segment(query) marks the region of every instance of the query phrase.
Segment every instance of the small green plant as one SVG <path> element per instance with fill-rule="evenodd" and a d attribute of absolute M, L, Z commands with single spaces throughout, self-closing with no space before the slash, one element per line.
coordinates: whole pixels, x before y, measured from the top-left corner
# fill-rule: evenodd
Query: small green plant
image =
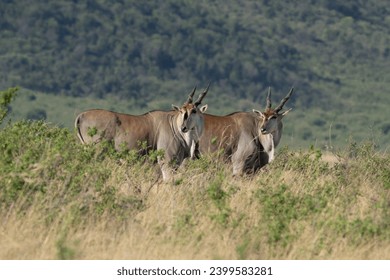
<path fill-rule="evenodd" d="M 284 170 L 292 170 L 300 172 L 306 174 L 311 175 L 308 177 L 314 180 L 319 176 L 329 173 L 330 169 L 328 163 L 322 160 L 322 151 L 319 149 L 315 149 L 314 146 L 311 146 L 308 151 L 291 152 L 287 147 L 281 148 L 278 153 L 278 160 L 273 161 L 272 164 L 274 166 L 278 169 L 280 168 Z"/>
<path fill-rule="evenodd" d="M 67 245 L 66 238 L 63 236 L 59 238 L 56 244 L 57 252 L 57 258 L 60 260 L 71 260 L 75 259 L 76 251 Z"/>
<path fill-rule="evenodd" d="M 326 222 L 326 226 L 331 230 L 337 235 L 343 235 L 350 243 L 350 245 L 356 246 L 373 239 L 374 238 L 386 238 L 386 235 L 385 233 L 388 229 L 388 223 L 386 222 L 375 221 L 368 217 L 364 218 L 360 218 L 350 219 L 342 214 L 340 214 Z M 387 238 L 389 238 L 388 234 Z"/>
<path fill-rule="evenodd" d="M 178 232 L 182 232 L 187 233 L 195 226 L 193 216 L 191 213 L 184 213 L 186 214 L 182 214 L 176 219 L 175 228 Z"/>
<path fill-rule="evenodd" d="M 183 183 L 184 179 L 182 178 L 178 178 L 180 179 L 176 179 L 174 182 L 174 185 L 177 186 L 181 185 Z"/>
<path fill-rule="evenodd" d="M 208 194 L 211 199 L 215 204 L 218 208 L 222 208 L 224 205 L 228 196 L 227 192 L 225 192 L 222 188 L 223 179 L 222 175 L 219 175 L 214 181 L 210 183 L 209 187 L 207 190 Z"/>
<path fill-rule="evenodd" d="M 250 242 L 250 238 L 249 240 L 248 236 L 245 236 L 242 242 L 238 245 L 237 244 L 236 250 L 238 257 L 238 259 L 246 259 L 247 252 Z"/>
<path fill-rule="evenodd" d="M 224 191 L 222 187 L 224 179 L 224 175 L 220 173 L 210 184 L 207 190 L 208 195 L 218 210 L 217 213 L 212 215 L 211 218 L 216 221 L 220 224 L 224 226 L 226 226 L 228 222 L 231 213 L 231 209 L 228 207 L 227 203 L 227 199 L 230 195 L 225 191 Z"/>
<path fill-rule="evenodd" d="M 8 112 L 9 108 L 9 105 L 15 97 L 18 90 L 18 88 L 17 87 L 13 88 L 10 88 L 4 91 L 0 91 L 0 125 L 6 116 Z"/>
<path fill-rule="evenodd" d="M 148 156 L 150 161 L 152 162 L 156 162 L 158 158 L 159 158 L 163 159 L 164 157 L 165 151 L 162 149 L 158 149 L 160 150 L 152 150 L 149 152 L 149 156 Z"/>
<path fill-rule="evenodd" d="M 148 147 L 147 141 L 137 141 L 137 146 L 142 150 L 140 151 L 145 151 L 149 148 Z"/>
<path fill-rule="evenodd" d="M 212 160 L 210 156 L 204 156 L 202 155 L 199 159 L 193 160 L 188 161 L 187 164 L 188 169 L 191 170 L 198 171 L 198 172 L 210 170 L 210 168 L 213 168 Z"/>
<path fill-rule="evenodd" d="M 88 131 L 87 132 L 88 136 L 92 137 L 96 135 L 97 135 L 98 130 L 97 129 L 96 127 L 88 127 Z"/>
<path fill-rule="evenodd" d="M 297 196 L 290 192 L 288 186 L 284 184 L 280 184 L 276 189 L 260 189 L 257 193 L 257 195 L 263 208 L 262 215 L 262 219 L 268 223 L 268 240 L 270 244 L 276 244 L 280 243 L 282 246 L 286 246 L 293 237 L 294 239 L 294 235 L 290 230 L 289 226 L 292 221 L 296 221 L 319 212 L 326 207 L 327 199 L 325 198 L 309 195 L 309 194 Z"/>

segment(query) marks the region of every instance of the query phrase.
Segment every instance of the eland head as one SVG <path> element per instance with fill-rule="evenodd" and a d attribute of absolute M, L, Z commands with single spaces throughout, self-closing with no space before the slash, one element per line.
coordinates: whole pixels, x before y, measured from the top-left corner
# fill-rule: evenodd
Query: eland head
<path fill-rule="evenodd" d="M 291 88 L 287 95 L 282 99 L 280 103 L 276 108 L 272 109 L 271 96 L 271 90 L 269 87 L 266 102 L 266 107 L 264 112 L 253 110 L 253 112 L 259 115 L 261 120 L 259 129 L 261 134 L 265 135 L 268 134 L 281 133 L 282 125 L 282 120 L 284 116 L 288 114 L 291 110 L 291 108 L 285 111 L 281 112 L 285 104 L 289 99 L 294 90 L 295 89 Z"/>
<path fill-rule="evenodd" d="M 182 133 L 186 133 L 193 130 L 197 130 L 199 134 L 199 132 L 203 131 L 203 118 L 202 114 L 207 110 L 208 105 L 205 105 L 199 108 L 199 106 L 206 95 L 208 91 L 210 83 L 207 88 L 200 94 L 197 100 L 193 103 L 193 97 L 196 90 L 196 86 L 189 95 L 187 101 L 180 107 L 173 105 L 171 107 L 181 115 L 177 119 L 177 125 L 179 129 Z"/>

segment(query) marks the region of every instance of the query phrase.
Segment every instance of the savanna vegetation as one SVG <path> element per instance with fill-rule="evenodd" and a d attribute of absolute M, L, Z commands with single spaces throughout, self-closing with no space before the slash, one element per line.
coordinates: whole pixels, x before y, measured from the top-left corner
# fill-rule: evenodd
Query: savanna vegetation
<path fill-rule="evenodd" d="M 178 170 L 172 183 L 162 183 L 158 167 L 154 164 L 155 154 L 139 157 L 133 152 L 116 152 L 109 143 L 93 146 L 81 146 L 72 131 L 40 121 L 21 121 L 8 124 L 0 130 L 0 259 L 390 259 L 390 154 L 376 151 L 372 143 L 350 143 L 347 149 L 333 154 L 325 154 L 319 149 L 300 150 L 280 149 L 275 160 L 255 175 L 241 178 L 232 177 L 230 166 L 209 155 L 193 161 Z M 8 103 L 2 101 L 2 110 Z M 12 97 L 15 93 L 5 92 Z"/>
<path fill-rule="evenodd" d="M 0 1 L 0 259 L 390 259 L 390 122 L 386 114 L 390 101 L 390 7 L 387 0 L 352 1 L 302 0 L 190 1 L 186 0 L 148 1 L 67 0 L 49 1 Z M 72 128 L 75 117 L 82 109 L 99 108 L 135 114 L 154 109 L 170 109 L 171 103 L 180 105 L 194 85 L 204 87 L 211 81 L 210 93 L 205 99 L 211 113 L 220 114 L 264 108 L 267 86 L 273 87 L 273 105 L 294 86 L 296 91 L 286 105 L 295 109 L 285 117 L 282 141 L 274 161 L 254 175 L 237 178 L 231 176 L 231 166 L 211 156 L 204 156 L 180 168 L 171 183 L 162 183 L 154 153 L 141 157 L 132 152 L 116 152 L 108 142 L 93 146 L 81 146 Z"/>

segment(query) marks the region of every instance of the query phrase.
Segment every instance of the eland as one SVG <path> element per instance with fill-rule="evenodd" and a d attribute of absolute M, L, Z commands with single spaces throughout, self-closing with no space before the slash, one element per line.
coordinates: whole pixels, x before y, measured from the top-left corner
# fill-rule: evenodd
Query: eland
<path fill-rule="evenodd" d="M 226 160 L 231 161 L 233 168 L 233 175 L 242 175 L 243 173 L 254 172 L 270 162 L 274 159 L 274 150 L 279 143 L 281 138 L 283 126 L 282 119 L 291 109 L 281 112 L 281 111 L 293 92 L 293 87 L 276 108 L 271 109 L 271 91 L 269 87 L 267 98 L 267 104 L 264 112 L 254 110 L 251 112 L 237 112 L 222 116 L 217 116 L 208 114 L 204 114 L 204 130 L 199 142 L 199 148 L 200 154 L 221 153 Z"/>
<path fill-rule="evenodd" d="M 172 176 L 172 170 L 181 165 L 184 160 L 189 157 L 194 157 L 198 154 L 197 150 L 199 139 L 203 131 L 204 121 L 203 114 L 207 108 L 207 104 L 199 108 L 199 106 L 209 90 L 208 86 L 199 96 L 194 103 L 192 99 L 197 87 L 195 87 L 184 104 L 180 107 L 172 105 L 173 110 L 169 111 L 151 111 L 141 115 L 132 115 L 119 113 L 100 109 L 89 110 L 81 113 L 76 117 L 75 124 L 78 137 L 83 144 L 97 143 L 103 140 L 112 141 L 117 151 L 124 147 L 130 150 L 136 149 L 143 153 L 153 150 L 164 150 L 164 156 L 159 156 L 157 160 L 160 166 L 164 181 L 169 180 Z"/>

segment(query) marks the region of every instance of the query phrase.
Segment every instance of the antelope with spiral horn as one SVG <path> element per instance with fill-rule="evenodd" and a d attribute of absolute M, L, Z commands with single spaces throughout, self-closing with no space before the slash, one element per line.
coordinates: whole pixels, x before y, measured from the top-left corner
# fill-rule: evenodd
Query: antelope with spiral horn
<path fill-rule="evenodd" d="M 281 111 L 293 92 L 293 87 L 289 92 L 282 100 L 276 108 L 272 109 L 271 98 L 271 91 L 269 87 L 266 102 L 266 107 L 264 112 L 254 110 L 251 112 L 237 112 L 222 116 L 204 114 L 204 130 L 199 143 L 199 150 L 201 154 L 212 154 L 221 151 L 224 158 L 232 163 L 233 167 L 233 175 L 241 175 L 248 172 L 253 172 L 272 161 L 274 158 L 275 149 L 279 143 L 281 138 L 283 126 L 282 119 L 291 109 L 281 112 Z"/>

